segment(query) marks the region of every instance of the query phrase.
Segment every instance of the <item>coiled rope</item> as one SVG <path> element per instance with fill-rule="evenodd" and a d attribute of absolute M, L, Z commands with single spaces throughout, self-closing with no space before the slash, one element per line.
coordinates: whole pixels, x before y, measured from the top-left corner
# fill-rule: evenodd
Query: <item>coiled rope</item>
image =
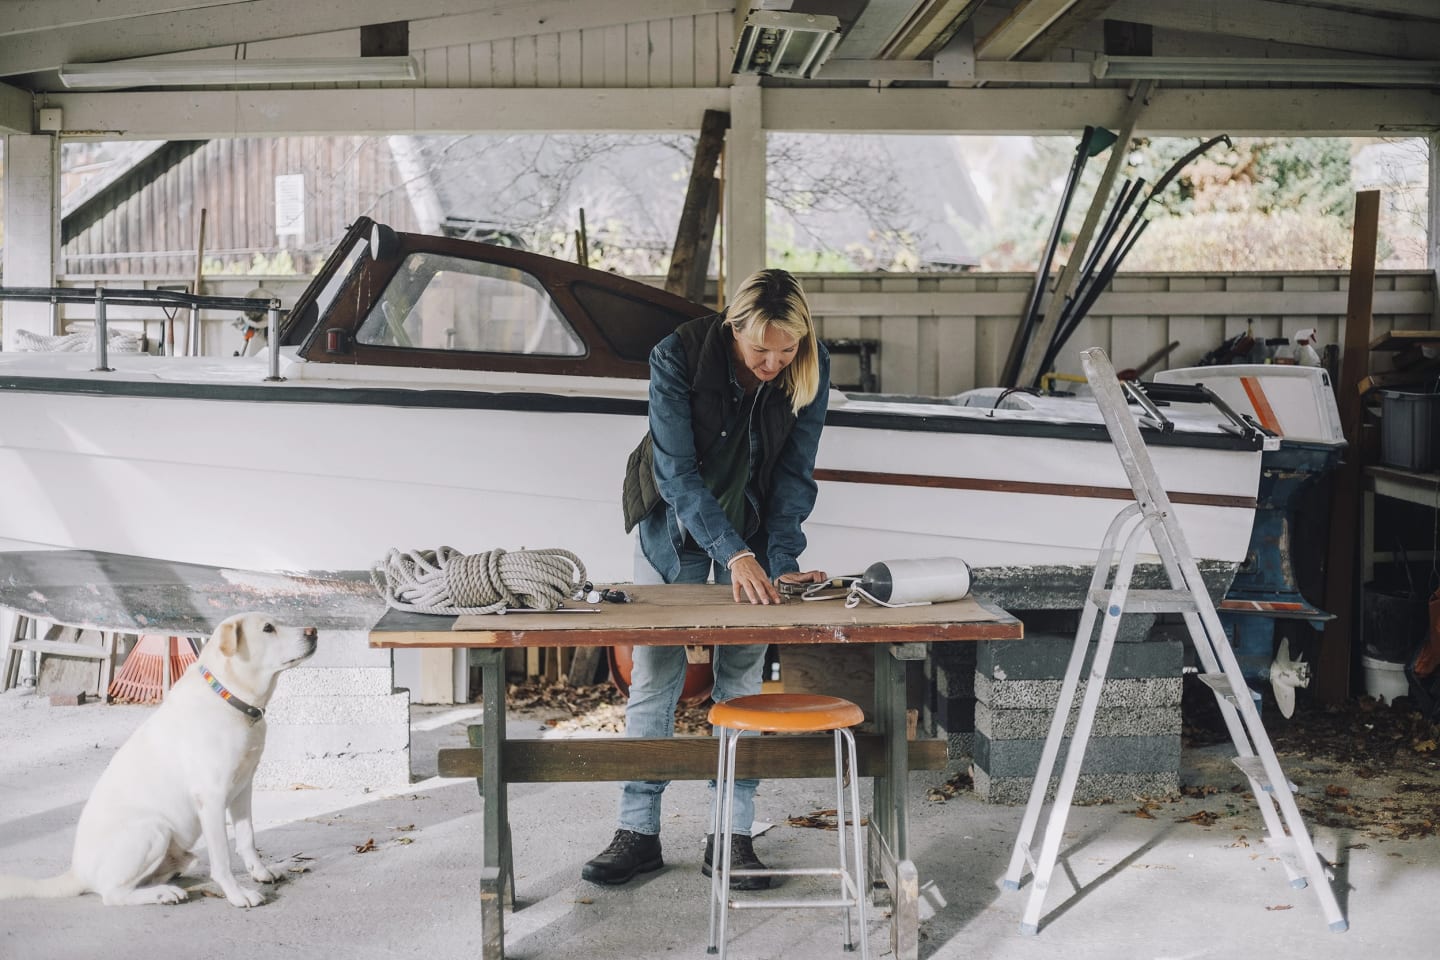
<path fill-rule="evenodd" d="M 555 610 L 564 600 L 581 598 L 586 581 L 586 568 L 576 555 L 563 549 L 505 551 L 501 549 L 467 555 L 445 545 L 436 550 L 402 551 L 393 548 L 371 571 L 371 579 L 390 607 L 411 612 L 451 615 L 502 613 L 508 609 Z"/>

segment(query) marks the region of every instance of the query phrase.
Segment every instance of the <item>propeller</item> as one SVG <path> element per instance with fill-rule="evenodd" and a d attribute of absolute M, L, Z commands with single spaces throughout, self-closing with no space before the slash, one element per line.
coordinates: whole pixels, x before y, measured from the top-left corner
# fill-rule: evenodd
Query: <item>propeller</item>
<path fill-rule="evenodd" d="M 1294 714 L 1296 697 L 1295 690 L 1299 687 L 1308 687 L 1311 676 L 1310 665 L 1303 660 L 1303 654 L 1297 660 L 1291 660 L 1287 637 L 1282 639 L 1274 660 L 1269 668 L 1269 676 L 1273 693 L 1278 707 L 1283 717 L 1289 718 Z"/>

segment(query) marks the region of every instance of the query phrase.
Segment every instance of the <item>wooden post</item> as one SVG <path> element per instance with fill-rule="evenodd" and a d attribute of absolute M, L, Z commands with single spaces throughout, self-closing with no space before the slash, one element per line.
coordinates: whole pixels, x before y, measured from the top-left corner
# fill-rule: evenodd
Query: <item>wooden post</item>
<path fill-rule="evenodd" d="M 1351 268 L 1340 375 L 1335 387 L 1342 425 L 1348 445 L 1345 457 L 1335 473 L 1330 516 L 1325 608 L 1335 617 L 1325 625 L 1317 665 L 1317 698 L 1327 704 L 1341 703 L 1349 698 L 1356 587 L 1354 583 L 1362 468 L 1361 437 L 1363 406 L 1359 392 L 1360 383 L 1368 371 L 1380 192 L 1363 190 L 1356 195 Z"/>
<path fill-rule="evenodd" d="M 701 299 L 718 209 L 719 199 L 715 172 L 730 121 L 729 113 L 723 111 L 706 110 L 695 152 L 689 184 L 678 227 L 665 289 L 697 301 Z"/>

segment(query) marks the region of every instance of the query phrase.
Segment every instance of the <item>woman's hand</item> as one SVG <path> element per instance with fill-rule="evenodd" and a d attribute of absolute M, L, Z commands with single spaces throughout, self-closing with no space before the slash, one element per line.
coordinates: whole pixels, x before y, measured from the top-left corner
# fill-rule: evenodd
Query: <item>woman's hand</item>
<path fill-rule="evenodd" d="M 776 583 L 784 582 L 798 584 L 823 582 L 829 579 L 826 572 L 817 570 L 786 573 L 776 578 Z"/>
<path fill-rule="evenodd" d="M 738 603 L 747 601 L 752 604 L 777 604 L 781 602 L 780 594 L 756 558 L 752 555 L 743 555 L 732 563 L 729 568 L 732 580 L 732 594 L 734 601 Z"/>

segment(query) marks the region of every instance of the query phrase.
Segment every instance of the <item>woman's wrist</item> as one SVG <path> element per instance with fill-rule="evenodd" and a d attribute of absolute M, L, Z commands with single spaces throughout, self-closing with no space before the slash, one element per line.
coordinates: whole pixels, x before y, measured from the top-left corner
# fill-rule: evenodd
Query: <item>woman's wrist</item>
<path fill-rule="evenodd" d="M 746 549 L 738 552 L 731 556 L 726 562 L 727 569 L 733 569 L 734 565 L 741 560 L 748 558 L 753 558 L 756 556 L 754 551 Z"/>

